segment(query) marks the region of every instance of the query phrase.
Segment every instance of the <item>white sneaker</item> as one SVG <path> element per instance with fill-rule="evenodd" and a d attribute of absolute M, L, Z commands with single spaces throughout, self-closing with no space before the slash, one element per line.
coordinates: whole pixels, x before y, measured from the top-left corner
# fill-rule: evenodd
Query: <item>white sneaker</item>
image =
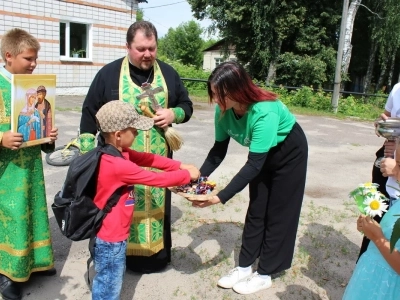
<path fill-rule="evenodd" d="M 233 290 L 238 293 L 241 294 L 251 294 L 267 288 L 271 287 L 272 283 L 271 278 L 269 275 L 267 279 L 262 279 L 258 273 L 259 272 L 254 272 L 251 276 L 237 283 L 233 286 Z"/>
<path fill-rule="evenodd" d="M 218 283 L 218 287 L 219 286 L 223 288 L 231 288 L 237 283 L 241 280 L 251 275 L 251 271 L 250 273 L 245 272 L 241 272 L 237 266 L 236 268 L 232 269 L 228 274 L 219 279 Z"/>

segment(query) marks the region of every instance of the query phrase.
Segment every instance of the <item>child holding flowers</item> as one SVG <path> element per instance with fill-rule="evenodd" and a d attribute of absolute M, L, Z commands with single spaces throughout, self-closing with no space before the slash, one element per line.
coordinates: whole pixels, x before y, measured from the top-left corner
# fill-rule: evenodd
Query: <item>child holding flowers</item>
<path fill-rule="evenodd" d="M 400 239 L 395 245 L 392 253 L 390 250 L 390 239 L 393 229 L 395 223 L 399 217 L 400 211 L 400 202 L 396 202 L 384 216 L 379 224 L 369 216 L 361 215 L 357 221 L 357 229 L 371 240 L 367 249 L 361 256 L 357 264 L 343 296 L 343 300 L 348 300 L 361 299 L 365 300 L 369 299 L 373 300 L 382 299 L 400 299 Z"/>
<path fill-rule="evenodd" d="M 354 198 L 361 213 L 357 221 L 357 230 L 363 233 L 372 243 L 369 243 L 367 250 L 360 256 L 348 285 L 343 296 L 343 300 L 362 299 L 400 299 L 400 240 L 392 241 L 393 249 L 391 249 L 391 237 L 396 222 L 400 215 L 400 202 L 395 202 L 389 211 L 388 206 L 385 202 L 386 197 L 378 191 L 378 185 L 374 183 L 368 183 L 361 185 L 350 193 L 350 196 Z M 379 225 L 373 218 L 381 215 L 386 212 Z M 399 153 L 395 159 L 400 160 L 400 151 L 396 151 Z"/>

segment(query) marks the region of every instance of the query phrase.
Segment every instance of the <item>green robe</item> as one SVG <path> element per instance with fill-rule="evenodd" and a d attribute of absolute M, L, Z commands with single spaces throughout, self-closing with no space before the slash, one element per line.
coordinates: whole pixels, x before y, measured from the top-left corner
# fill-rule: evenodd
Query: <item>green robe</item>
<path fill-rule="evenodd" d="M 54 267 L 54 260 L 49 225 L 41 151 L 41 146 L 37 145 L 13 151 L 0 146 L 0 274 L 5 275 L 15 282 L 24 282 L 28 280 L 32 272 L 48 270 Z M 11 125 L 10 120 L 11 110 L 11 83 L 8 72 L 4 68 L 0 68 L 0 132 L 10 131 Z"/>
<path fill-rule="evenodd" d="M 127 255 L 151 256 L 164 248 L 163 235 L 165 204 L 165 189 L 140 185 L 135 185 L 136 203 L 128 241 L 127 251 Z M 138 135 L 135 139 L 132 148 L 137 151 L 158 154 L 164 156 L 168 156 L 168 150 L 163 130 L 155 126 L 148 131 L 138 131 Z M 138 112 L 142 113 L 139 108 L 141 104 L 146 105 L 153 113 L 148 97 L 140 100 L 136 97 L 143 93 L 143 89 L 130 80 L 128 59 L 126 57 L 122 64 L 120 76 L 120 99 L 133 105 L 137 108 Z M 157 62 L 154 65 L 154 78 L 151 84 L 152 89 L 162 87 L 163 91 L 159 92 L 154 95 L 159 104 L 163 107 L 167 107 L 168 99 L 168 93 L 167 86 Z"/>

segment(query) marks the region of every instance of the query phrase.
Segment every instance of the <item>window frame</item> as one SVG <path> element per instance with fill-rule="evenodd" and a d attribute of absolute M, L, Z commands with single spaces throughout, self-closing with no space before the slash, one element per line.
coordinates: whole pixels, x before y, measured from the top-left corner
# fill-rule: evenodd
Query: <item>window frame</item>
<path fill-rule="evenodd" d="M 221 57 L 216 57 L 214 58 L 215 64 L 214 68 L 218 66 L 224 62 L 223 58 Z"/>
<path fill-rule="evenodd" d="M 80 19 L 68 17 L 64 17 L 59 19 L 59 29 L 62 23 L 66 24 L 65 25 L 65 55 L 59 54 L 60 61 L 70 61 L 89 62 L 93 62 L 93 26 L 94 22 L 90 20 L 84 19 Z M 71 57 L 70 48 L 70 23 L 75 23 L 82 24 L 86 25 L 87 45 L 86 58 L 78 57 Z M 60 31 L 59 33 L 59 43 L 61 43 Z"/>

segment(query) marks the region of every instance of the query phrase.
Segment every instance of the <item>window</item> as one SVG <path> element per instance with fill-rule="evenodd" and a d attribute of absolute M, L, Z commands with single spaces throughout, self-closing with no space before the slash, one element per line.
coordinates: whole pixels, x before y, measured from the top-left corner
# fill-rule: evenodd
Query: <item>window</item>
<path fill-rule="evenodd" d="M 215 58 L 215 67 L 219 66 L 222 62 L 223 64 L 223 59 L 221 58 Z"/>
<path fill-rule="evenodd" d="M 64 22 L 60 22 L 60 55 L 62 58 L 85 59 L 91 59 L 91 36 L 92 28 L 91 24 L 87 24 L 74 22 L 62 21 Z"/>

